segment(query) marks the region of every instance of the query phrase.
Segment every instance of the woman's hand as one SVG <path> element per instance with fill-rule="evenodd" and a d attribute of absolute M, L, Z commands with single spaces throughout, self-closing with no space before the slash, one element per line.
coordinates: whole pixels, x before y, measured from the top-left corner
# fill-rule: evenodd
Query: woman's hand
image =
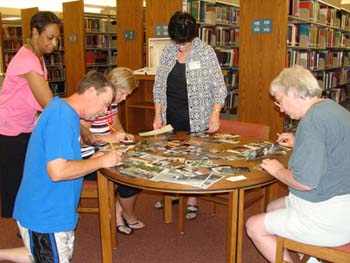
<path fill-rule="evenodd" d="M 278 161 L 274 159 L 264 159 L 261 164 L 261 167 L 274 177 L 279 179 L 278 176 L 277 172 L 280 170 L 281 170 L 285 169 L 283 165 Z"/>
<path fill-rule="evenodd" d="M 164 126 L 162 120 L 161 114 L 156 114 L 153 122 L 153 128 L 154 130 L 162 128 Z"/>
<path fill-rule="evenodd" d="M 118 132 L 112 135 L 113 136 L 113 140 L 112 138 L 111 142 L 118 143 L 119 143 L 126 140 L 131 141 L 135 140 L 134 139 L 134 135 L 127 133 L 126 134 L 123 130 L 122 132 Z"/>
<path fill-rule="evenodd" d="M 217 131 L 220 127 L 220 111 L 213 111 L 210 117 L 209 122 L 208 133 L 213 133 Z"/>

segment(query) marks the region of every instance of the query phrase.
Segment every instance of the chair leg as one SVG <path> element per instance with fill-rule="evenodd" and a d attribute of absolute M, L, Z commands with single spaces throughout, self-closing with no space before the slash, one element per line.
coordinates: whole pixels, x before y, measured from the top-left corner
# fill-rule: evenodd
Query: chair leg
<path fill-rule="evenodd" d="M 283 253 L 284 247 L 283 249 L 284 245 L 284 239 L 280 237 L 277 237 L 276 255 L 275 262 L 278 263 L 283 263 Z"/>
<path fill-rule="evenodd" d="M 179 230 L 180 234 L 184 234 L 185 218 L 185 212 L 184 214 L 185 206 L 185 200 L 184 195 L 180 195 L 178 196 L 179 198 L 178 210 L 179 218 Z"/>

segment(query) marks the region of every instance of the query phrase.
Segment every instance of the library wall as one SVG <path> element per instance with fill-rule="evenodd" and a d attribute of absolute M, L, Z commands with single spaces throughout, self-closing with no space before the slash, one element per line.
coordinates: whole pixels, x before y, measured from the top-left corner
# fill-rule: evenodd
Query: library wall
<path fill-rule="evenodd" d="M 269 94 L 269 85 L 272 80 L 285 66 L 287 25 L 288 21 L 288 1 L 284 0 L 251 0 L 240 2 L 240 33 L 239 86 L 238 119 L 242 121 L 261 123 L 270 126 L 270 138 L 276 138 L 276 132 L 283 130 L 283 119 L 282 115 L 274 106 L 273 99 Z M 253 33 L 252 26 L 253 19 L 272 19 L 272 33 Z"/>

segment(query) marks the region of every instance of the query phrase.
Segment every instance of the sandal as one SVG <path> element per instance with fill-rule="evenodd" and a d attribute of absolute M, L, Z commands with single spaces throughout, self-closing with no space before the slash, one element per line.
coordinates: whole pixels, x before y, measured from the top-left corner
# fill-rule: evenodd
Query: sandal
<path fill-rule="evenodd" d="M 164 207 L 164 203 L 163 200 L 159 200 L 161 201 L 157 201 L 154 205 L 154 208 L 158 209 L 162 209 Z M 175 205 L 179 203 L 179 199 L 175 197 L 173 198 L 172 199 L 172 205 Z"/>
<path fill-rule="evenodd" d="M 144 228 L 145 226 L 145 224 L 141 221 L 136 219 L 135 221 L 131 222 L 130 222 L 124 217 L 123 219 L 125 224 L 131 229 L 134 230 L 139 230 Z"/>
<path fill-rule="evenodd" d="M 124 235 L 131 235 L 133 233 L 133 229 L 126 225 L 117 225 L 116 228 L 117 228 L 117 232 Z M 131 231 L 128 231 L 129 230 Z"/>
<path fill-rule="evenodd" d="M 186 216 L 185 215 L 186 220 L 191 221 L 196 219 L 198 215 L 198 213 L 199 207 L 196 205 L 187 205 L 186 208 L 185 212 Z"/>

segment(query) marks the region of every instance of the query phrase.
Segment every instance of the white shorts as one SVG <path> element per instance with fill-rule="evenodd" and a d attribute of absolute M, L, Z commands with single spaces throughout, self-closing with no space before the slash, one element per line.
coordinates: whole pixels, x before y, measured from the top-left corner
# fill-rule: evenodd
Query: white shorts
<path fill-rule="evenodd" d="M 339 246 L 350 242 L 350 195 L 336 196 L 326 201 L 314 203 L 302 199 L 290 193 L 286 198 L 286 207 L 267 213 L 265 219 L 265 227 L 269 233 L 288 238 L 299 242 L 321 246 Z"/>
<path fill-rule="evenodd" d="M 40 233 L 29 230 L 23 226 L 17 221 L 18 226 L 20 231 L 23 242 L 29 253 L 32 262 L 36 262 L 69 263 L 72 258 L 73 252 L 74 241 L 75 237 L 74 235 L 74 231 L 63 232 L 53 233 Z"/>

